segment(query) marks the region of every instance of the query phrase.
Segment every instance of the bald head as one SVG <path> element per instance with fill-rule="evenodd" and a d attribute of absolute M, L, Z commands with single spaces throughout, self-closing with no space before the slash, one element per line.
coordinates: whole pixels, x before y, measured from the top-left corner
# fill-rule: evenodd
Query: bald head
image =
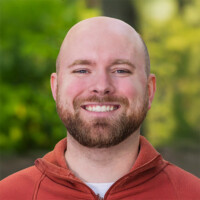
<path fill-rule="evenodd" d="M 58 73 L 59 69 L 69 52 L 68 49 L 69 46 L 74 49 L 79 45 L 80 45 L 79 40 L 84 44 L 84 40 L 91 40 L 91 44 L 92 43 L 96 42 L 101 44 L 106 43 L 105 36 L 107 39 L 107 41 L 111 41 L 117 35 L 123 36 L 126 40 L 126 44 L 131 44 L 135 49 L 134 55 L 136 53 L 143 63 L 147 77 L 150 72 L 150 61 L 149 56 L 146 45 L 143 40 L 137 32 L 131 26 L 124 22 L 120 20 L 114 18 L 106 17 L 93 17 L 95 18 L 90 18 L 82 21 L 74 25 L 68 32 L 61 46 L 59 54 L 57 60 L 56 65 L 56 69 Z M 77 53 L 83 54 L 82 53 L 77 50 Z M 127 49 L 125 45 L 123 48 Z M 103 46 L 106 48 L 106 45 Z"/>

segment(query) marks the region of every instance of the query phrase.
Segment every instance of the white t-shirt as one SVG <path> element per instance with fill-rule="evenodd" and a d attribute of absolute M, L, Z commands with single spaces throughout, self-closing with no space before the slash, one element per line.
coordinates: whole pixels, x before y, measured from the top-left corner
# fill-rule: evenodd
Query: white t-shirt
<path fill-rule="evenodd" d="M 86 182 L 84 183 L 94 191 L 96 195 L 98 195 L 103 198 L 104 198 L 104 196 L 105 194 L 114 182 L 110 183 L 88 183 Z"/>

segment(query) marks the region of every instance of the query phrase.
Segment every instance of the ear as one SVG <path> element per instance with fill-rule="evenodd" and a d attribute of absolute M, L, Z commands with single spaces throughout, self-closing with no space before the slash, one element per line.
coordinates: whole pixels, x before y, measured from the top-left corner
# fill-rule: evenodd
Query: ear
<path fill-rule="evenodd" d="M 51 77 L 50 81 L 52 94 L 55 101 L 56 101 L 57 93 L 57 74 L 56 73 L 52 73 L 51 76 Z"/>
<path fill-rule="evenodd" d="M 148 109 L 152 108 L 151 107 L 152 102 L 155 94 L 156 88 L 156 78 L 154 74 L 150 74 L 148 80 L 148 88 L 149 102 Z"/>

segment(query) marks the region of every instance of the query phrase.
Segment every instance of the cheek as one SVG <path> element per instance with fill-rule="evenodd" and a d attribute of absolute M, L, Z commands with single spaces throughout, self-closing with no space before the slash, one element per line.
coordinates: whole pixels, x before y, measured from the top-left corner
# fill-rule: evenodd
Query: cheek
<path fill-rule="evenodd" d="M 66 85 L 65 90 L 66 91 L 64 91 L 67 96 L 70 97 L 74 98 L 79 95 L 82 91 L 84 87 L 83 84 L 75 82 L 70 82 L 70 83 Z"/>
<path fill-rule="evenodd" d="M 131 80 L 123 80 L 122 82 L 117 84 L 117 88 L 119 95 L 123 96 L 127 98 L 128 98 L 129 101 L 131 101 L 136 98 L 139 94 L 139 93 L 141 86 L 138 82 Z"/>
<path fill-rule="evenodd" d="M 65 77 L 67 78 L 62 78 L 59 83 L 59 92 L 62 103 L 64 100 L 65 104 L 67 102 L 71 107 L 73 104 L 73 100 L 78 96 L 87 88 L 85 83 L 82 81 L 75 78 L 71 78 Z"/>

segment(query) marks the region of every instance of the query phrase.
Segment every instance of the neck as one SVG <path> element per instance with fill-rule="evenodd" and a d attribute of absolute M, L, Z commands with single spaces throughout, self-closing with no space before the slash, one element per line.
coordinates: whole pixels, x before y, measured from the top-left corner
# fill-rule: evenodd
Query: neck
<path fill-rule="evenodd" d="M 69 169 L 80 179 L 85 182 L 98 183 L 114 182 L 129 172 L 133 165 L 137 157 L 139 145 L 139 131 L 137 131 L 134 133 L 125 140 L 119 144 L 109 148 L 90 148 L 80 145 L 69 133 L 67 139 L 67 151 L 65 152 L 65 156 Z"/>

